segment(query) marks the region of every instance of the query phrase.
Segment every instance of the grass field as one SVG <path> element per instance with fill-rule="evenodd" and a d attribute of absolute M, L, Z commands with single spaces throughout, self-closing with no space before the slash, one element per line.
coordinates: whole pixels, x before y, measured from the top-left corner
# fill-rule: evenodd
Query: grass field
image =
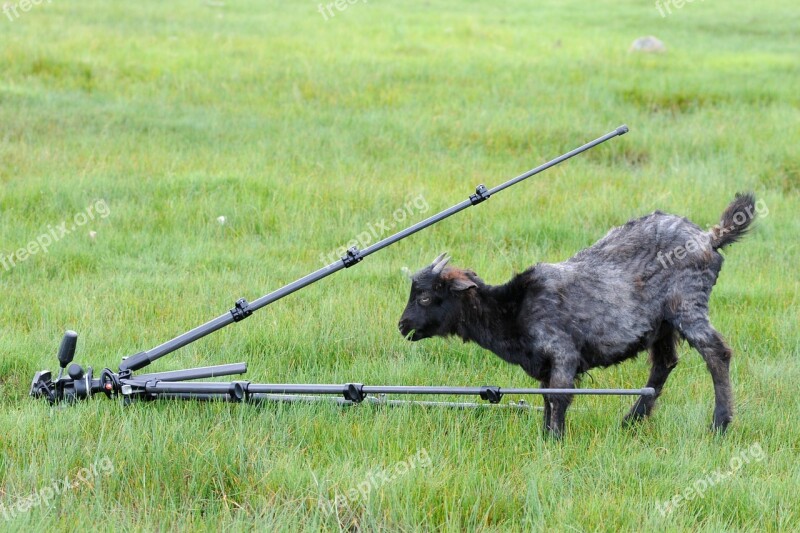
<path fill-rule="evenodd" d="M 688 3 L 663 17 L 652 2 L 491 2 L 443 0 L 358 2 L 324 16 L 315 1 L 115 2 L 54 0 L 0 15 L 0 319 L 0 530 L 244 530 L 467 531 L 794 530 L 800 525 L 798 273 L 800 222 L 800 10 L 794 1 Z M 225 312 L 239 296 L 254 299 L 323 265 L 321 259 L 385 219 L 394 231 L 466 198 L 478 183 L 494 185 L 625 123 L 632 131 L 425 231 L 150 366 L 148 372 L 248 360 L 250 381 L 531 386 L 535 383 L 488 352 L 452 339 L 407 343 L 395 329 L 409 290 L 400 268 L 418 269 L 444 250 L 494 284 L 538 261 L 562 261 L 628 219 L 658 209 L 686 216 L 705 228 L 715 222 L 736 191 L 753 190 L 767 209 L 752 235 L 731 248 L 711 302 L 711 319 L 732 345 L 736 419 L 723 439 L 710 433 L 713 387 L 700 355 L 686 347 L 652 418 L 633 430 L 619 427 L 632 398 L 576 398 L 564 441 L 543 438 L 540 413 L 298 405 L 249 406 L 163 402 L 125 406 L 102 398 L 61 409 L 26 397 L 34 371 L 56 367 L 55 352 L 64 329 L 80 332 L 77 362 L 116 369 L 120 358 L 149 348 Z M 591 374 L 584 387 L 642 387 L 647 379 L 647 357 Z M 664 54 L 630 53 L 632 40 L 653 33 L 667 44 Z M 667 510 L 663 502 L 686 495 Z"/>

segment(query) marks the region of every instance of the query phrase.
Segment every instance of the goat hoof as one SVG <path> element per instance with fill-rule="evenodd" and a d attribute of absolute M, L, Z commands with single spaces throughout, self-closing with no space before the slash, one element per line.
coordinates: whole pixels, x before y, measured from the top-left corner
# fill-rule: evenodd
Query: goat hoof
<path fill-rule="evenodd" d="M 623 418 L 622 423 L 622 427 L 627 428 L 634 427 L 646 418 L 646 414 L 635 412 L 633 412 L 628 414 Z"/>
<path fill-rule="evenodd" d="M 725 420 L 719 421 L 715 420 L 712 424 L 710 429 L 714 432 L 720 435 L 724 435 L 726 432 L 729 425 L 731 421 L 729 418 Z"/>

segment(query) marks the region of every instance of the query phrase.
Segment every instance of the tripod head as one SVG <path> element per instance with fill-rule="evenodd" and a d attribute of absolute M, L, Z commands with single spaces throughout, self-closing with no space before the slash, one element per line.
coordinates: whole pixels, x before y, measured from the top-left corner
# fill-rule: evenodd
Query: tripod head
<path fill-rule="evenodd" d="M 90 365 L 85 371 L 81 365 L 72 362 L 74 357 L 78 335 L 72 330 L 65 332 L 57 356 L 60 368 L 57 378 L 53 380 L 50 370 L 42 370 L 36 373 L 32 381 L 29 393 L 33 398 L 45 398 L 52 405 L 59 403 L 71 403 L 77 400 L 87 399 L 96 394 L 101 392 L 110 398 L 120 394 L 127 400 L 138 399 L 151 399 L 154 397 L 146 393 L 146 386 L 162 382 L 178 382 L 246 373 L 248 366 L 244 363 L 237 363 L 145 374 L 134 376 L 132 370 L 123 370 L 117 373 L 105 367 L 96 379 L 93 374 L 93 369 Z M 230 392 L 232 397 L 244 397 L 240 387 L 233 386 Z M 63 375 L 66 368 L 67 376 Z"/>
<path fill-rule="evenodd" d="M 119 381 L 109 369 L 104 369 L 99 378 L 95 379 L 93 375 L 93 369 L 90 365 L 85 372 L 81 365 L 72 362 L 74 358 L 78 336 L 76 332 L 69 330 L 63 336 L 57 355 L 59 363 L 59 372 L 55 381 L 52 380 L 52 373 L 48 370 L 43 370 L 36 373 L 32 381 L 29 395 L 35 398 L 45 398 L 52 404 L 63 402 L 72 402 L 79 399 L 85 399 L 98 392 L 103 392 L 110 397 L 118 390 Z M 63 376 L 66 368 L 67 375 Z"/>

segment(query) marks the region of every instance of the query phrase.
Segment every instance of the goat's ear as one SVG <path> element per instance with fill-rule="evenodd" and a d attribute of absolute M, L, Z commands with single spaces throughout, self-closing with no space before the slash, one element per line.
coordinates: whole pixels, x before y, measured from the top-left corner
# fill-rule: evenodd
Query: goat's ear
<path fill-rule="evenodd" d="M 462 291 L 477 287 L 476 283 L 465 276 L 458 276 L 453 279 L 449 282 L 449 286 L 451 290 L 456 291 Z"/>
<path fill-rule="evenodd" d="M 471 277 L 478 277 L 471 271 L 454 268 L 449 268 L 441 277 L 442 280 L 451 291 L 458 292 L 467 290 L 478 286 L 476 282 Z"/>

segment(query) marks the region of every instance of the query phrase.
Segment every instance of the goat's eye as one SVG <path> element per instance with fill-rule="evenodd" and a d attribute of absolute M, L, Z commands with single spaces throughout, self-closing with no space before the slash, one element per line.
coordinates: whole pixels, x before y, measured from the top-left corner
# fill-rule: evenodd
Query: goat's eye
<path fill-rule="evenodd" d="M 429 296 L 423 296 L 418 300 L 420 304 L 421 305 L 426 306 L 430 304 L 431 302 L 431 297 Z"/>

